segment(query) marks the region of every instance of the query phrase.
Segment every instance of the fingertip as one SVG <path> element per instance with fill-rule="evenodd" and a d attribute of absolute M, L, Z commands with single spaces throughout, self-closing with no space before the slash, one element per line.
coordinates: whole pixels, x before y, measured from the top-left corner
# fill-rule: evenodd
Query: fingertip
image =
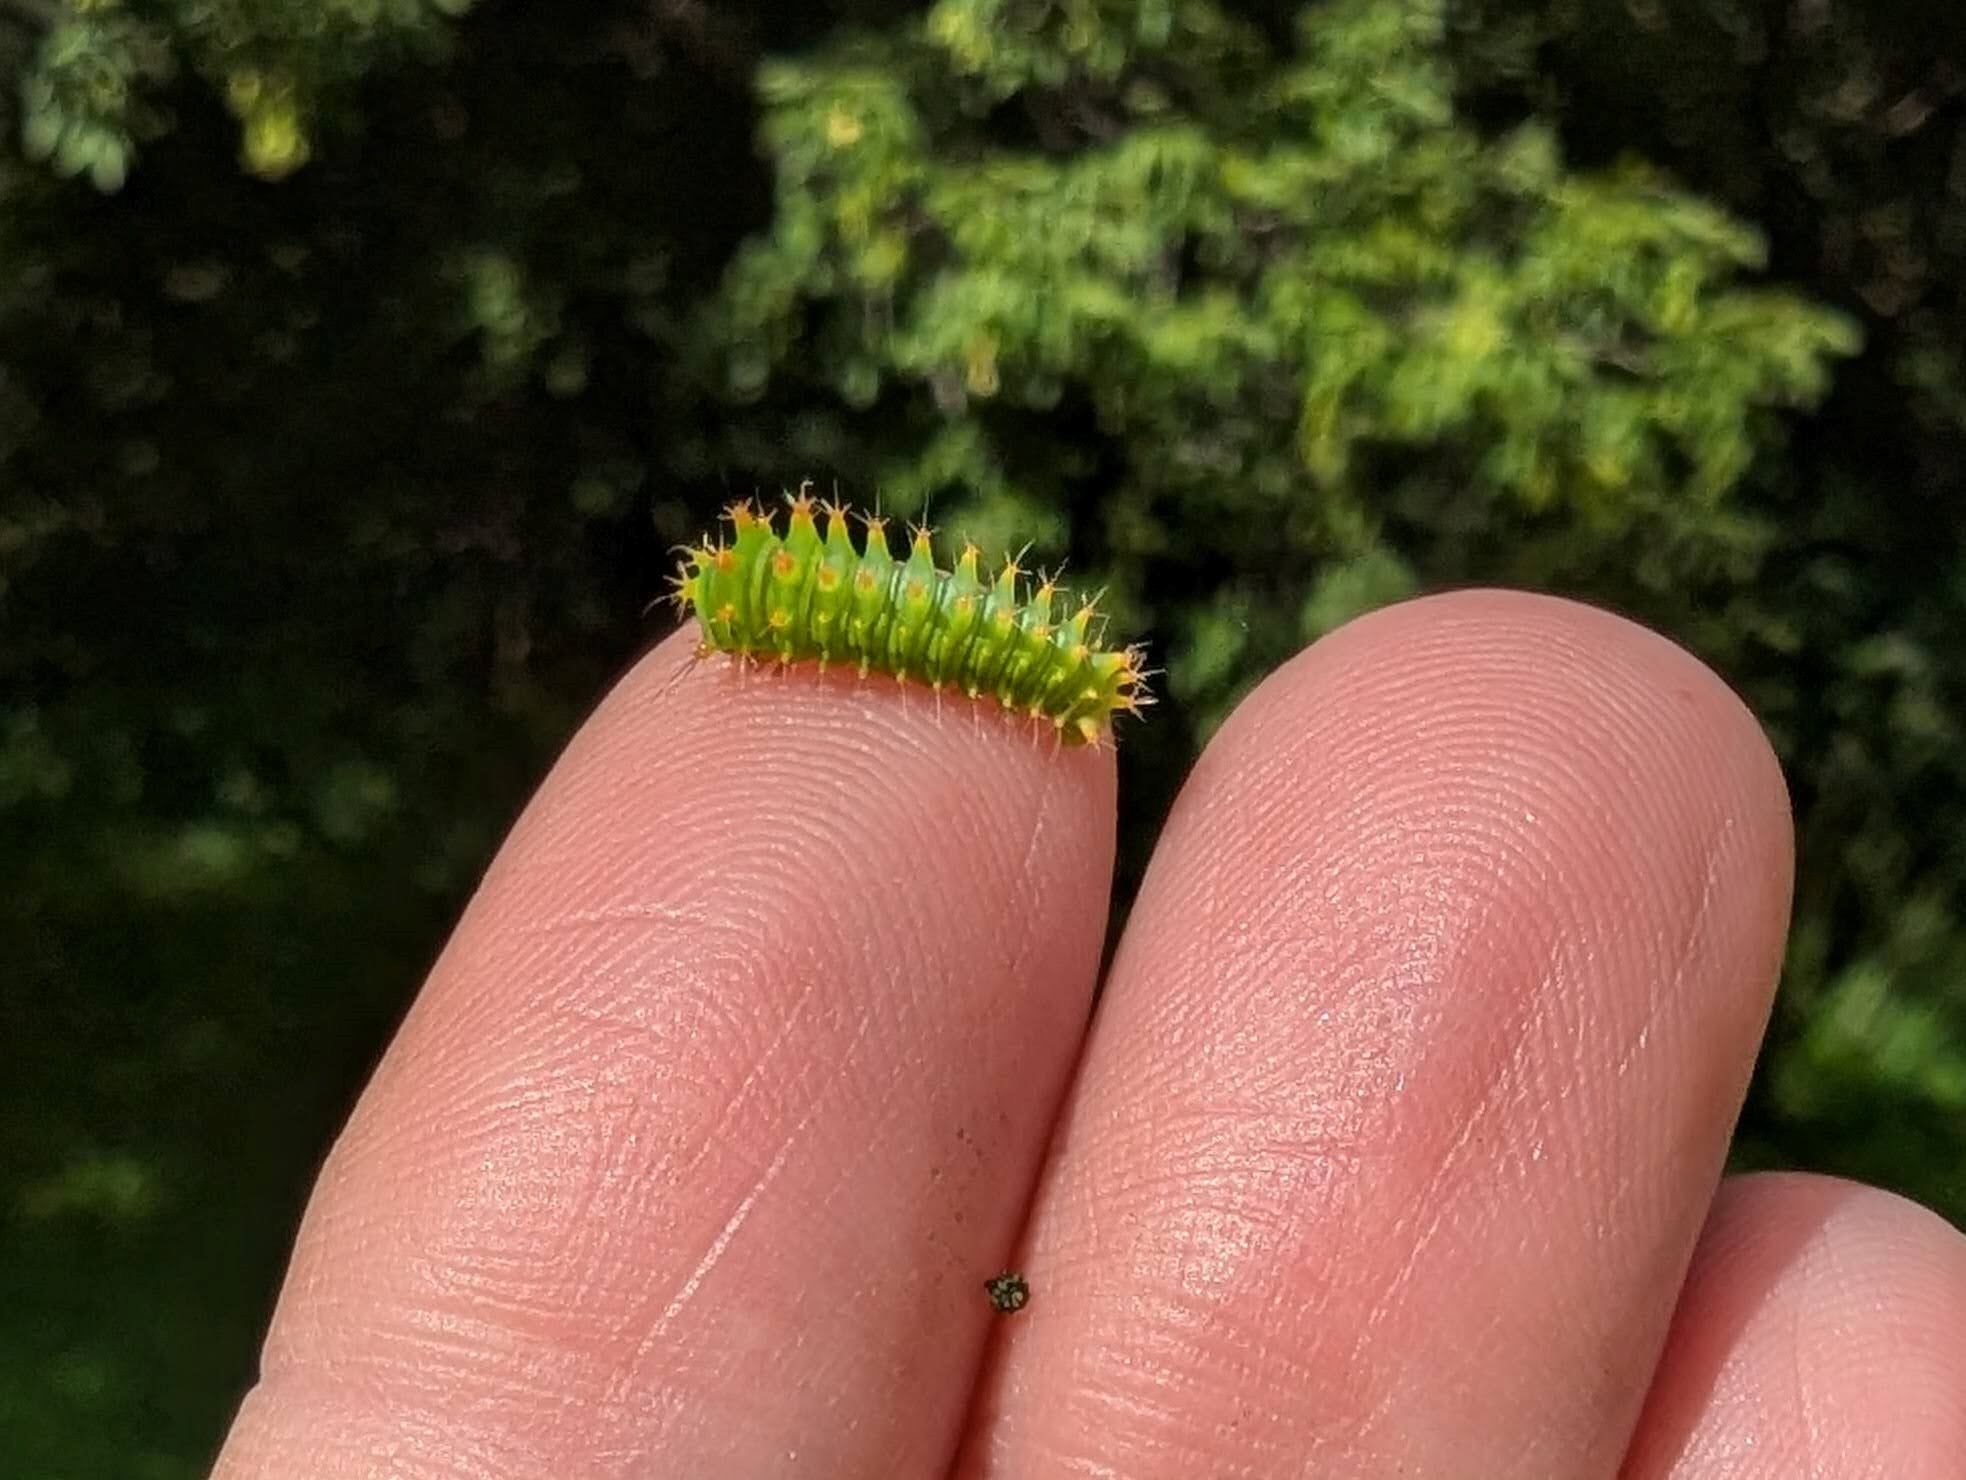
<path fill-rule="evenodd" d="M 1547 1473 L 1603 1473 L 1635 1416 L 1751 1070 L 1784 941 L 1790 873 L 1787 793 L 1760 727 L 1714 673 L 1659 635 L 1608 613 L 1553 598 L 1476 590 L 1410 602 L 1350 623 L 1265 679 L 1219 730 L 1176 801 L 1120 946 L 1036 1217 L 1030 1267 L 1071 1289 L 1047 1301 L 1047 1320 L 1007 1335 L 996 1394 L 1046 1393 L 1045 1404 L 992 1406 L 974 1462 L 1009 1475 L 1034 1470 L 1038 1455 L 1133 1459 L 1191 1450 L 1222 1470 L 1277 1451 L 1311 1455 L 1324 1467 L 1503 1474 L 1511 1463 Z"/>
<path fill-rule="evenodd" d="M 1608 609 L 1557 596 L 1513 590 L 1478 588 L 1418 597 L 1365 614 L 1308 648 L 1256 692 L 1232 722 L 1272 723 L 1295 702 L 1294 686 L 1357 682 L 1391 697 L 1413 689 L 1455 696 L 1486 683 L 1500 700 L 1520 697 L 1508 677 L 1529 668 L 1546 674 L 1545 701 L 1605 705 L 1611 716 L 1635 725 L 1648 722 L 1665 735 L 1692 732 L 1707 760 L 1721 760 L 1760 823 L 1779 829 L 1785 843 L 1791 819 L 1787 781 L 1765 730 L 1742 696 L 1712 667 L 1662 633 Z M 1399 670 L 1388 676 L 1383 665 L 1396 655 Z"/>
<path fill-rule="evenodd" d="M 1740 976 L 1767 1005 L 1785 942 L 1793 878 L 1793 828 L 1787 780 L 1766 732 L 1743 698 L 1709 665 L 1655 630 L 1613 612 L 1557 596 L 1477 588 L 1418 598 L 1365 615 L 1308 649 L 1259 688 L 1224 728 L 1216 765 L 1271 768 L 1278 776 L 1344 775 L 1331 742 L 1332 716 L 1361 716 L 1352 755 L 1364 760 L 1411 754 L 1400 789 L 1422 805 L 1451 806 L 1441 786 L 1467 786 L 1468 773 L 1521 803 L 1515 832 L 1525 841 L 1559 820 L 1536 811 L 1536 795 L 1568 798 L 1574 853 L 1605 852 L 1609 866 L 1644 875 L 1654 857 L 1668 857 L 1667 873 L 1692 874 L 1756 946 L 1755 964 Z M 1560 893 L 1614 885 L 1581 877 L 1551 882 Z"/>
<path fill-rule="evenodd" d="M 1111 756 L 1035 738 L 993 707 L 947 704 L 883 678 L 696 656 L 691 634 L 677 633 L 629 670 L 577 733 L 507 839 L 337 1144 L 310 1205 L 253 1394 L 228 1449 L 226 1476 L 368 1476 L 374 1454 L 392 1453 L 392 1475 L 565 1476 L 640 1467 L 679 1473 L 756 1473 L 791 1441 L 826 1474 L 922 1466 L 945 1448 L 989 1323 L 975 1284 L 1009 1244 L 1083 1029 L 1103 939 L 1115 826 Z M 879 1422 L 830 1428 L 840 1391 L 855 1393 Z"/>
<path fill-rule="evenodd" d="M 1914 1480 L 1951 1478 L 1966 1447 L 1966 1237 L 1928 1209 L 1882 1190 L 1819 1175 L 1766 1173 L 1732 1179 L 1722 1187 L 1698 1247 L 1625 1471 L 1626 1480 L 1700 1480 L 1718 1473 L 1742 1480 L 1783 1480 L 1792 1475 L 1888 1475 Z"/>

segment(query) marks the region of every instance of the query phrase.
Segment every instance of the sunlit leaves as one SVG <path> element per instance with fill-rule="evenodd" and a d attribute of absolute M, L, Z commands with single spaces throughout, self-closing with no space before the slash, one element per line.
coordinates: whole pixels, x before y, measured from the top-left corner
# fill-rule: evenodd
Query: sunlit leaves
<path fill-rule="evenodd" d="M 241 168 L 264 179 L 281 180 L 309 162 L 324 115 L 352 85 L 377 67 L 411 55 L 429 55 L 444 43 L 447 25 L 470 9 L 475 0 L 176 0 L 166 5 L 130 7 L 117 0 L 79 0 L 66 6 L 22 4 L 30 16 L 45 13 L 46 31 L 32 64 L 20 81 L 23 145 L 30 158 L 47 161 L 63 176 L 85 175 L 100 191 L 117 191 L 136 162 L 139 144 L 171 126 L 161 98 L 182 63 L 203 78 L 239 120 Z"/>
<path fill-rule="evenodd" d="M 141 140 L 155 135 L 168 121 L 149 94 L 172 77 L 175 61 L 166 32 L 154 24 L 127 16 L 113 6 L 84 6 L 49 27 L 20 86 L 21 144 L 29 158 L 47 162 L 62 176 L 86 176 L 97 189 L 110 193 L 121 188 Z"/>
<path fill-rule="evenodd" d="M 1240 577 L 1305 591 L 1314 561 L 1355 558 L 1393 521 L 1424 567 L 1427 540 L 1462 549 L 1469 526 L 1506 550 L 1512 529 L 1539 524 L 1540 577 L 1580 579 L 1631 535 L 1677 553 L 1637 573 L 1665 590 L 1707 529 L 1719 552 L 1741 549 L 1740 515 L 1716 512 L 1780 431 L 1772 413 L 1813 402 L 1856 339 L 1846 320 L 1799 299 L 1746 285 L 1763 252 L 1754 231 L 1639 168 L 1592 175 L 1566 169 L 1551 135 L 1534 125 L 1491 140 L 1458 121 L 1439 5 L 1356 0 L 1306 10 L 1293 51 L 1273 52 L 1203 3 L 1156 18 L 1128 3 L 944 0 L 919 24 L 769 67 L 759 85 L 780 208 L 773 229 L 747 247 L 698 327 L 705 380 L 748 403 L 827 385 L 848 418 L 886 408 L 866 429 L 890 469 L 932 438 L 937 418 L 978 417 L 984 404 L 1033 414 L 985 423 L 967 464 L 939 469 L 969 499 L 1006 477 L 1066 506 L 1084 496 L 1060 476 L 1077 461 L 1116 469 L 1098 494 L 1108 520 L 1169 527 L 1169 546 L 1230 561 Z M 1124 104 L 1130 76 L 1163 76 L 1175 33 L 1201 38 L 1178 59 L 1184 84 L 1139 117 Z M 1247 661 L 1279 656 L 1294 627 L 1259 621 Z M 974 78 L 990 79 L 988 118 L 945 106 Z M 1151 569 L 1116 552 L 1109 574 L 1122 589 L 1142 589 Z M 1097 430 L 1044 418 L 1062 399 L 1091 407 Z M 1550 568 L 1571 530 L 1569 569 Z"/>

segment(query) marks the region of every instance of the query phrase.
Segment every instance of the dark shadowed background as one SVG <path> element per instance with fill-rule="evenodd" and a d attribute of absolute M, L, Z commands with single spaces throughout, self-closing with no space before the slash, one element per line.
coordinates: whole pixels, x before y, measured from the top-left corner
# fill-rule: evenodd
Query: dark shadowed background
<path fill-rule="evenodd" d="M 199 1476 L 242 1388 L 312 1170 L 492 847 L 572 725 L 668 617 L 641 609 L 721 503 L 801 480 L 1072 569 L 1151 650 L 1167 703 L 1122 736 L 1123 900 L 1195 749 L 1238 697 L 1285 655 L 1363 609 L 1444 584 L 1520 583 L 1612 604 L 1692 646 L 1746 694 L 1781 751 L 1797 806 L 1801 861 L 1792 957 L 1737 1159 L 1850 1172 L 1966 1215 L 1966 22 L 1948 0 L 994 0 L 814 5 L 789 22 L 756 0 L 0 0 L 0 63 L 10 86 L 0 173 L 0 1472 L 46 1480 Z"/>

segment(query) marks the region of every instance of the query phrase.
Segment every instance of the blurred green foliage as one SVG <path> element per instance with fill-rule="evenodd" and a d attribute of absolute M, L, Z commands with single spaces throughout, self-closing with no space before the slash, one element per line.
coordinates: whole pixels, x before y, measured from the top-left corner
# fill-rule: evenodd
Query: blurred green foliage
<path fill-rule="evenodd" d="M 634 615 L 721 500 L 813 476 L 999 544 L 1071 560 L 1154 646 L 1172 702 L 1125 738 L 1128 882 L 1193 752 L 1238 696 L 1296 647 L 1360 611 L 1435 584 L 1508 581 L 1570 592 L 1630 610 L 1699 650 L 1750 696 L 1788 765 L 1803 843 L 1795 936 L 1781 1009 L 1738 1146 L 1742 1162 L 1824 1166 L 1890 1183 L 1966 1219 L 1965 570 L 1959 535 L 1966 406 L 1966 33 L 1932 4 L 1813 0 L 1776 22 L 1731 0 L 1331 0 L 1310 7 L 1169 0 L 951 0 L 816 8 L 791 29 L 764 6 L 423 0 L 0 0 L 0 57 L 19 99 L 0 173 L 0 1145 L 0 1444 L 13 1474 L 195 1476 L 239 1392 L 311 1169 L 489 850 L 579 713 L 653 630 Z"/>

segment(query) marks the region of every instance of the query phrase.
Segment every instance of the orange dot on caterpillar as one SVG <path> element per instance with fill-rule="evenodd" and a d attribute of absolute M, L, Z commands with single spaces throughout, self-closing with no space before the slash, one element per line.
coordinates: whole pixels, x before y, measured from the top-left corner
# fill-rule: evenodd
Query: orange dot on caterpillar
<path fill-rule="evenodd" d="M 1117 713 L 1136 715 L 1149 703 L 1140 648 L 1104 648 L 1103 621 L 1090 600 L 1060 620 L 1061 589 L 1048 577 L 1026 596 L 1019 561 L 1013 557 L 987 582 L 978 570 L 979 550 L 966 543 L 952 571 L 936 565 L 928 528 L 914 525 L 905 556 L 890 552 L 883 518 L 861 515 L 865 535 L 857 547 L 848 528 L 849 513 L 838 501 L 816 502 L 804 486 L 788 496 L 787 529 L 778 533 L 772 511 L 741 502 L 724 511 L 733 533 L 687 549 L 673 583 L 679 609 L 696 617 L 701 633 L 700 650 L 790 663 L 853 664 L 862 676 L 875 672 L 995 700 L 1006 711 L 1048 720 L 1066 744 L 1099 743 Z"/>

